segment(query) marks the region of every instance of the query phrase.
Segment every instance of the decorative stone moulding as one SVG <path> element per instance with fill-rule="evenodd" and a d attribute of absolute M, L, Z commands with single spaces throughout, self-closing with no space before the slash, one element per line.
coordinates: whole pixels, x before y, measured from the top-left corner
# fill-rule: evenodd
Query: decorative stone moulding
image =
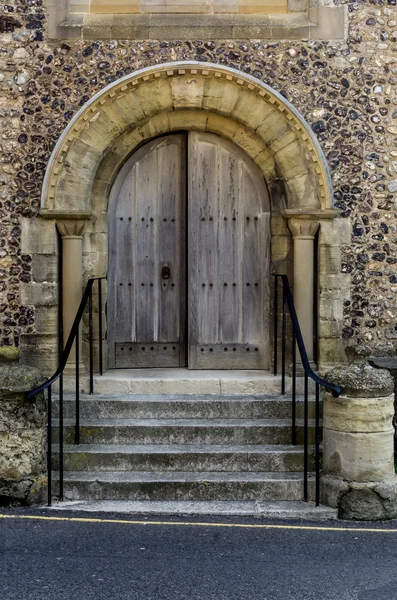
<path fill-rule="evenodd" d="M 40 216 L 45 219 L 56 219 L 60 221 L 66 220 L 70 221 L 71 220 L 87 220 L 91 219 L 92 215 L 92 211 L 72 211 L 68 212 L 64 211 L 49 210 L 42 209 L 40 212 Z"/>
<path fill-rule="evenodd" d="M 326 393 L 324 399 L 324 405 L 322 502 L 338 509 L 340 518 L 362 520 L 375 520 L 395 518 L 397 514 L 397 478 L 394 472 L 394 450 L 393 445 L 394 429 L 392 423 L 394 408 L 393 379 L 387 371 L 375 369 L 365 364 L 336 368 L 325 376 L 327 380 L 342 387 L 344 393 L 337 399 Z"/>
<path fill-rule="evenodd" d="M 143 69 L 116 81 L 94 96 L 74 117 L 59 140 L 50 159 L 42 192 L 42 216 L 68 219 L 83 213 L 89 215 L 95 202 L 92 192 L 94 183 L 109 187 L 121 165 L 130 154 L 145 141 L 162 134 L 181 129 L 191 129 L 211 131 L 232 141 L 246 152 L 261 169 L 268 184 L 281 176 L 285 180 L 289 208 L 318 210 L 322 213 L 332 208 L 332 189 L 324 155 L 310 127 L 292 105 L 274 90 L 253 77 L 233 69 L 214 64 L 195 62 L 176 62 Z M 99 208 L 106 211 L 106 205 Z"/>

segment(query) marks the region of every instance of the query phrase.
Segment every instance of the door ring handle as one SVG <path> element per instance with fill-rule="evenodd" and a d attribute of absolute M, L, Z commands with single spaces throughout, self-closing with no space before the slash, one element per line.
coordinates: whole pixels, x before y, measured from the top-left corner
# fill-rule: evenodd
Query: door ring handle
<path fill-rule="evenodd" d="M 169 279 L 171 276 L 171 271 L 169 266 L 168 265 L 164 265 L 161 270 L 161 275 L 162 279 Z"/>

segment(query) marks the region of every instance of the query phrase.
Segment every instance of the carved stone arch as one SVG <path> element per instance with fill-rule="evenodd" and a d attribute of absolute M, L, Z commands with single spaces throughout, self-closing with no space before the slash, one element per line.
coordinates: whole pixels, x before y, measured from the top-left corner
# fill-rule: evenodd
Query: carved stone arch
<path fill-rule="evenodd" d="M 101 166 L 104 156 L 125 150 L 124 158 L 143 142 L 157 135 L 179 129 L 202 129 L 223 135 L 245 150 L 263 172 L 269 185 L 273 179 L 283 178 L 287 189 L 289 209 L 327 209 L 332 207 L 332 189 L 325 159 L 316 139 L 307 124 L 290 103 L 268 86 L 248 75 L 233 69 L 213 64 L 194 62 L 165 64 L 137 71 L 113 83 L 93 97 L 74 117 L 57 144 L 51 157 L 42 191 L 42 208 L 46 211 L 64 211 L 93 210 L 90 204 L 91 192 L 96 180 L 103 179 Z"/>
<path fill-rule="evenodd" d="M 206 131 L 226 138 L 242 149 L 259 167 L 269 188 L 279 197 L 272 218 L 272 240 L 271 259 L 273 271 L 293 273 L 293 243 L 287 219 L 316 220 L 321 222 L 319 237 L 320 290 L 319 319 L 329 324 L 319 328 L 320 362 L 330 364 L 330 356 L 343 354 L 338 316 L 340 307 L 330 309 L 328 298 L 342 297 L 339 278 L 340 246 L 350 234 L 343 219 L 330 221 L 335 215 L 331 182 L 324 155 L 310 127 L 292 105 L 277 92 L 253 77 L 230 68 L 214 64 L 195 62 L 173 62 L 139 70 L 109 85 L 93 97 L 74 117 L 60 138 L 50 158 L 42 191 L 41 216 L 51 219 L 88 219 L 83 242 L 83 260 L 79 267 L 84 277 L 106 275 L 108 254 L 107 215 L 109 192 L 117 174 L 128 157 L 139 147 L 155 137 L 176 131 L 191 130 Z M 294 235 L 294 246 L 305 238 Z M 338 240 L 338 227 L 345 237 Z M 324 289 L 324 302 L 321 296 Z"/>

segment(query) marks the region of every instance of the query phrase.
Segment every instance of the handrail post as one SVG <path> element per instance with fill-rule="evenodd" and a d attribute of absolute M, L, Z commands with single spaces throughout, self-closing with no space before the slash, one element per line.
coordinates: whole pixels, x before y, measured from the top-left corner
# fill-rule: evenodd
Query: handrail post
<path fill-rule="evenodd" d="M 293 327 L 292 338 L 292 444 L 296 445 L 297 441 L 296 436 L 296 340 L 295 331 Z"/>
<path fill-rule="evenodd" d="M 75 437 L 75 441 L 76 445 L 80 445 L 80 389 L 79 356 L 79 324 L 77 327 L 75 346 L 76 352 L 76 364 L 75 387 L 75 401 L 76 410 Z"/>
<path fill-rule="evenodd" d="M 315 404 L 315 434 L 316 438 L 315 447 L 315 457 L 316 465 L 315 463 L 316 477 L 316 491 L 315 498 L 316 506 L 319 506 L 320 502 L 320 440 L 321 436 L 320 429 L 320 386 L 316 381 Z"/>
<path fill-rule="evenodd" d="M 277 363 L 278 355 L 278 277 L 277 273 L 274 277 L 274 335 L 274 375 L 277 376 L 278 367 Z"/>
<path fill-rule="evenodd" d="M 52 389 L 51 384 L 48 389 L 47 426 L 47 463 L 48 485 L 48 491 L 47 489 L 48 497 L 48 506 L 51 506 L 52 502 Z"/>
<path fill-rule="evenodd" d="M 64 413 L 63 390 L 63 374 L 62 372 L 59 381 L 59 497 L 62 502 L 64 498 Z"/>
<path fill-rule="evenodd" d="M 74 344 L 75 347 L 76 373 L 75 389 L 76 409 L 75 438 L 75 444 L 80 445 L 80 341 L 79 336 L 80 326 L 87 303 L 89 300 L 90 338 L 90 344 L 92 348 L 92 334 L 93 330 L 92 323 L 93 316 L 92 301 L 92 290 L 94 281 L 98 280 L 100 316 L 102 311 L 102 303 L 100 282 L 102 278 L 95 278 L 89 280 L 86 286 L 76 315 L 60 358 L 60 363 L 53 376 L 42 384 L 28 392 L 27 397 L 32 398 L 37 394 L 48 390 L 47 427 L 47 462 L 48 484 L 48 505 L 51 506 L 52 498 L 52 386 L 59 378 L 59 496 L 63 501 L 64 493 L 64 402 L 63 373 Z M 93 353 L 90 347 L 90 372 L 93 373 Z M 100 343 L 100 369 L 102 375 L 102 348 Z M 102 340 L 102 325 L 101 320 L 99 324 L 100 338 Z"/>
<path fill-rule="evenodd" d="M 98 325 L 99 349 L 99 370 L 101 377 L 103 374 L 103 356 L 102 339 L 103 335 L 102 328 L 102 278 L 98 278 L 98 320 L 99 318 Z"/>
<path fill-rule="evenodd" d="M 89 390 L 90 394 L 93 394 L 93 389 L 94 385 L 93 380 L 93 305 L 92 290 L 91 286 L 89 297 Z"/>
<path fill-rule="evenodd" d="M 286 368 L 286 299 L 284 287 L 283 286 L 282 307 L 282 392 L 281 390 L 282 395 L 285 395 L 285 390 Z"/>
<path fill-rule="evenodd" d="M 304 379 L 304 500 L 308 502 L 308 375 L 305 370 Z"/>

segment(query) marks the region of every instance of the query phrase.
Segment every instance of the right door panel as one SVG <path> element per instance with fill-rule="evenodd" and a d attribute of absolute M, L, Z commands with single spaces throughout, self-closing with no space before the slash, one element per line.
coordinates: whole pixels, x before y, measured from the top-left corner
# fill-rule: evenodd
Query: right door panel
<path fill-rule="evenodd" d="M 268 193 L 264 180 L 255 164 L 235 145 L 215 135 L 196 132 L 188 132 L 188 168 L 189 236 L 188 262 L 189 282 L 188 292 L 189 316 L 189 369 L 268 369 L 268 343 L 270 218 Z"/>

